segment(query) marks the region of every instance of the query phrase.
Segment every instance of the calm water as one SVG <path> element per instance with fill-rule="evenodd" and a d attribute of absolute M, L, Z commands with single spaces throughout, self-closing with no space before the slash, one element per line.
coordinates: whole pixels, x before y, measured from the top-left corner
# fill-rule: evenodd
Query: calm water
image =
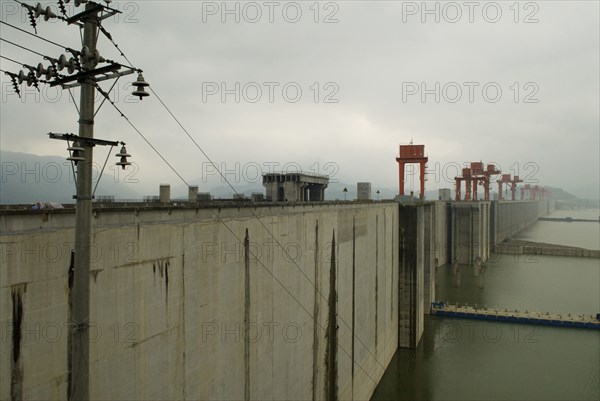
<path fill-rule="evenodd" d="M 539 221 L 521 232 L 515 238 L 529 241 L 540 242 L 579 247 L 596 250 L 600 250 L 600 224 L 591 222 L 563 222 Z M 560 218 L 569 217 L 581 219 L 599 219 L 600 210 L 595 209 L 577 211 L 565 210 L 556 211 L 546 217 L 558 217 Z"/>
<path fill-rule="evenodd" d="M 417 399 L 448 400 L 600 400 L 600 331 L 579 329 L 567 329 L 433 317 L 427 316 L 425 322 L 425 332 L 418 350 L 398 350 L 374 394 L 373 400 Z M 493 254 L 482 279 L 474 276 L 471 266 L 461 266 L 454 275 L 450 266 L 439 267 L 436 290 L 438 299 L 445 301 L 550 312 L 600 314 L 600 260 L 580 258 Z M 595 223 L 554 223 L 538 222 L 521 234 L 528 239 L 598 249 L 599 224 Z M 565 225 L 591 225 L 595 230 L 595 248 L 587 238 L 579 242 L 567 243 L 574 238 L 571 234 L 565 236 Z M 581 213 L 569 211 L 568 215 L 574 218 L 584 218 Z"/>

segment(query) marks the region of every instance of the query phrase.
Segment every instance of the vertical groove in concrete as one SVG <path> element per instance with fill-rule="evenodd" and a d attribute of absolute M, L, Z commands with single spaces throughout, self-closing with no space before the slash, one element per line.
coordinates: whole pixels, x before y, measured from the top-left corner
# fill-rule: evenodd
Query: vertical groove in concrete
<path fill-rule="evenodd" d="M 185 255 L 184 251 L 185 247 L 183 247 L 181 271 L 181 280 L 180 313 L 180 319 L 182 327 L 182 336 L 183 340 L 182 342 L 183 346 L 182 353 L 182 397 L 184 401 L 186 398 L 186 356 L 185 352 L 186 340 L 186 330 L 185 299 L 186 301 L 185 292 Z M 185 229 L 182 234 L 182 239 L 186 238 L 185 237 Z M 182 240 L 182 243 L 185 244 L 185 240 Z"/>
<path fill-rule="evenodd" d="M 26 291 L 26 284 L 16 284 L 11 287 L 12 307 L 12 337 L 11 380 L 11 390 L 10 388 L 11 401 L 19 401 L 23 399 L 22 390 L 24 375 L 21 356 L 22 346 L 22 327 L 24 315 L 23 310 L 23 297 Z"/>
<path fill-rule="evenodd" d="M 447 236 L 446 241 L 446 253 L 447 263 L 453 263 L 454 259 L 452 257 L 452 243 L 453 233 L 452 229 L 453 225 L 451 203 L 446 203 L 446 222 L 447 226 L 446 233 Z"/>
<path fill-rule="evenodd" d="M 392 250 L 391 248 L 392 253 L 391 258 L 391 280 L 390 285 L 391 289 L 390 302 L 391 305 L 390 310 L 390 320 L 393 320 L 394 312 L 394 294 L 393 296 L 394 271 L 398 262 L 394 265 L 394 251 L 395 247 L 394 246 L 396 233 L 399 228 L 392 223 L 391 238 Z M 399 207 L 398 203 L 398 222 L 400 222 Z M 399 234 L 398 237 L 399 239 Z"/>
<path fill-rule="evenodd" d="M 326 337 L 326 345 L 325 362 L 327 375 L 325 382 L 325 399 L 329 401 L 336 401 L 338 397 L 337 380 L 337 305 L 336 260 L 336 253 L 335 232 L 334 230 L 332 238 L 331 254 L 330 273 L 330 277 L 328 321 Z"/>
<path fill-rule="evenodd" d="M 472 265 L 473 261 L 473 243 L 474 245 L 473 236 L 474 225 L 473 216 L 473 207 L 471 206 L 468 211 L 468 228 L 469 230 L 467 234 L 467 242 L 463 246 L 467 252 L 468 258 L 466 264 Z"/>
<path fill-rule="evenodd" d="M 67 308 L 68 306 L 67 315 L 68 328 L 67 335 L 67 392 L 66 399 L 69 400 L 70 398 L 72 382 L 72 377 L 71 373 L 72 369 L 72 360 L 71 356 L 72 346 L 72 324 L 71 326 L 72 318 L 72 291 L 74 275 L 74 259 L 75 255 L 74 250 L 71 250 L 70 261 L 68 272 L 68 277 L 67 284 L 68 288 L 67 293 Z"/>
<path fill-rule="evenodd" d="M 398 282 L 397 286 L 398 294 L 398 325 L 397 323 L 398 336 L 397 334 L 399 348 L 402 344 L 403 338 L 402 327 L 403 320 L 401 314 L 403 305 L 402 304 L 402 298 L 403 294 L 402 289 L 403 284 L 402 282 L 403 276 L 402 265 L 403 251 L 402 246 L 404 234 L 403 231 L 402 224 L 398 224 L 398 250 L 399 250 L 397 263 L 399 272 L 398 275 Z M 399 223 L 403 218 L 402 211 L 402 207 L 399 203 Z M 394 233 L 394 230 L 391 232 Z"/>
<path fill-rule="evenodd" d="M 169 278 L 168 273 L 170 266 L 170 261 L 168 260 L 164 262 L 165 286 L 165 294 L 166 310 L 168 310 L 168 303 L 169 285 Z"/>
<path fill-rule="evenodd" d="M 246 230 L 244 244 L 244 263 L 245 267 L 244 274 L 244 297 L 245 301 L 244 310 L 244 376 L 245 380 L 244 391 L 244 401 L 250 401 L 250 344 L 249 340 L 250 308 L 250 279 L 249 272 L 250 268 L 249 249 L 249 233 L 247 228 Z"/>
<path fill-rule="evenodd" d="M 399 216 L 402 222 L 399 228 L 399 248 L 400 252 L 399 261 L 398 294 L 398 332 L 399 346 L 405 348 L 416 348 L 420 335 L 421 327 L 420 327 L 422 307 L 421 295 L 423 290 L 423 283 L 419 278 L 423 268 L 422 252 L 423 232 L 423 223 L 420 211 L 423 207 L 401 205 Z"/>
<path fill-rule="evenodd" d="M 313 311 L 313 366 L 312 389 L 312 400 L 315 401 L 317 398 L 318 364 L 319 322 L 318 318 L 319 312 L 318 304 L 320 291 L 319 280 L 319 223 L 317 219 L 315 227 L 315 237 L 314 274 L 314 288 Z"/>
<path fill-rule="evenodd" d="M 379 215 L 376 215 L 376 221 L 375 244 L 375 337 L 374 339 L 375 343 L 374 352 L 375 356 L 377 355 L 378 335 L 378 271 L 379 249 Z"/>
<path fill-rule="evenodd" d="M 409 314 L 410 322 L 410 330 L 409 334 L 410 338 L 410 348 L 416 348 L 415 341 L 415 335 L 417 323 L 416 321 L 417 297 L 417 287 L 416 276 L 415 271 L 417 267 L 416 261 L 416 257 L 410 258 L 415 259 L 414 263 L 412 260 L 409 262 L 408 258 L 404 258 L 405 269 L 409 263 L 412 265 L 408 268 L 408 279 L 407 283 L 410 290 L 410 310 Z M 413 237 L 412 251 L 416 253 L 416 249 L 418 245 L 417 241 L 415 237 Z M 412 223 L 416 225 L 416 220 Z"/>
<path fill-rule="evenodd" d="M 352 240 L 352 327 L 351 350 L 351 375 L 352 395 L 352 399 L 354 399 L 354 387 L 355 365 L 355 339 L 356 335 L 355 330 L 355 293 L 356 285 L 355 287 L 356 265 L 356 230 L 355 217 L 353 217 Z"/>

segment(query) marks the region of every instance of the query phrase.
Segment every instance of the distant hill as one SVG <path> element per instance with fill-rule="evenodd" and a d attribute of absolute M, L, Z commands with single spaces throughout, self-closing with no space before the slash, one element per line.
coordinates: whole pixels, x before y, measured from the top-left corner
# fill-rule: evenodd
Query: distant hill
<path fill-rule="evenodd" d="M 6 151 L 0 151 L 1 172 L 0 183 L 0 204 L 25 204 L 40 201 L 67 203 L 74 203 L 75 186 L 70 163 L 66 159 L 56 156 L 44 156 Z M 138 183 L 127 180 L 127 171 L 123 174 L 117 175 L 114 166 L 107 166 L 96 192 L 95 196 L 113 196 L 117 199 L 132 199 L 141 200 L 145 192 Z M 233 197 L 234 191 L 229 185 L 225 184 L 216 176 L 209 180 L 196 179 L 190 183 L 199 185 L 199 192 L 210 192 L 214 199 L 229 199 Z M 357 184 L 334 180 L 325 191 L 325 200 L 352 200 L 357 198 Z M 597 205 L 598 201 L 585 201 L 560 188 L 548 187 L 552 192 L 553 198 L 564 203 L 582 205 Z M 232 184 L 237 192 L 249 196 L 254 192 L 265 193 L 262 182 L 233 182 Z M 371 186 L 372 199 L 392 199 L 399 193 L 397 188 Z M 178 184 L 172 190 L 171 195 L 173 199 L 187 199 L 187 187 Z M 438 189 L 425 190 L 425 197 L 429 200 L 438 200 Z M 101 165 L 95 165 L 94 178 L 97 179 Z M 343 188 L 349 190 L 344 194 Z M 454 197 L 454 190 L 452 190 L 452 200 Z"/>
<path fill-rule="evenodd" d="M 560 188 L 545 186 L 545 188 L 550 190 L 552 198 L 556 200 L 573 200 L 578 199 L 578 197 Z"/>
<path fill-rule="evenodd" d="M 0 204 L 26 204 L 38 201 L 44 201 L 64 203 L 76 203 L 72 197 L 76 191 L 71 167 L 69 162 L 64 158 L 56 156 L 40 156 L 31 154 L 6 151 L 0 151 L 1 176 L 0 181 Z M 135 183 L 127 183 L 125 175 L 115 176 L 115 169 L 109 169 L 108 165 L 95 193 L 96 197 L 103 195 L 107 196 L 111 195 L 118 199 L 141 199 L 142 195 L 134 191 Z M 94 168 L 94 177 L 97 178 L 101 165 Z"/>

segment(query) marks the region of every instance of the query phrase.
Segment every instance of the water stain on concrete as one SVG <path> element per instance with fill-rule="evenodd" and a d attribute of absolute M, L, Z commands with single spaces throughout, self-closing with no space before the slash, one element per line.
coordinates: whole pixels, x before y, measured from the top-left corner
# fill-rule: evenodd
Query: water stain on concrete
<path fill-rule="evenodd" d="M 11 285 L 12 311 L 12 342 L 11 375 L 11 401 L 19 401 L 23 399 L 22 388 L 24 376 L 23 365 L 21 358 L 22 344 L 22 329 L 24 317 L 23 306 L 23 297 L 27 288 L 25 283 Z"/>

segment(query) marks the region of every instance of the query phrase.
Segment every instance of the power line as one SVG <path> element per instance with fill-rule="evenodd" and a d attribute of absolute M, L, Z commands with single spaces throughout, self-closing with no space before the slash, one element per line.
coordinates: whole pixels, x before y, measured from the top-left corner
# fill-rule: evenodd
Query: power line
<path fill-rule="evenodd" d="M 181 180 L 189 188 L 188 183 L 181 175 L 146 138 L 141 132 L 117 106 L 108 96 L 109 95 L 96 85 L 99 91 L 130 125 L 159 156 Z M 313 315 L 303 304 L 275 275 L 272 271 L 268 269 L 258 256 L 253 253 L 251 249 L 248 250 L 254 259 L 284 290 L 307 314 L 322 329 L 326 329 L 315 318 Z M 245 243 L 221 218 L 211 207 L 209 210 L 215 217 L 234 237 L 241 245 Z M 355 361 L 353 361 L 365 374 L 368 377 L 376 384 L 377 382 L 369 373 L 365 371 L 363 367 Z M 366 345 L 359 339 L 358 339 L 365 348 L 369 354 L 371 354 L 376 362 L 385 369 L 385 368 L 371 353 Z M 275 241 L 277 240 L 255 213 L 255 216 Z M 351 354 L 347 352 L 342 345 L 338 343 L 338 347 L 349 357 L 352 358 Z M 294 263 L 303 274 L 302 269 L 294 262 Z M 343 321 L 343 318 L 337 314 L 337 318 Z M 291 256 L 286 252 L 287 256 Z M 317 289 L 313 284 L 313 288 Z M 281 244 L 278 243 L 282 249 Z"/>
<path fill-rule="evenodd" d="M 96 83 L 96 88 L 105 98 L 129 124 L 140 136 L 157 154 L 170 168 L 186 185 L 187 187 L 191 186 L 188 183 L 179 173 L 165 158 L 148 140 L 134 124 L 130 120 L 118 107 L 110 98 L 108 94 Z"/>
<path fill-rule="evenodd" d="M 58 44 L 58 43 L 27 31 L 4 21 L 0 21 L 0 23 L 4 24 L 19 31 L 23 32 L 29 35 L 42 40 L 49 43 L 61 48 L 62 49 L 67 51 L 74 50 L 70 48 L 69 47 Z"/>
<path fill-rule="evenodd" d="M 8 40 L 1 38 L 0 37 L 0 41 L 3 41 L 15 46 L 24 50 L 26 50 L 37 55 L 45 58 L 46 59 L 50 59 L 50 57 L 33 50 L 18 44 Z"/>
<path fill-rule="evenodd" d="M 132 62 L 131 62 L 120 48 L 117 43 L 115 43 L 113 39 L 111 34 L 101 25 L 98 25 L 99 29 L 114 46 L 118 51 L 123 58 L 128 62 L 130 67 L 135 68 Z"/>
<path fill-rule="evenodd" d="M 152 87 L 149 87 L 150 91 L 154 94 L 161 104 L 184 132 L 196 147 L 206 158 L 219 174 L 227 185 L 233 190 L 234 194 L 239 195 L 239 193 L 221 171 L 221 170 L 213 161 L 183 125 Z M 316 286 L 316 285 L 289 254 L 287 250 L 281 244 L 274 235 L 259 217 L 253 209 L 251 212 L 270 236 L 285 253 L 289 260 L 291 260 L 299 271 L 313 287 L 320 297 L 329 305 L 329 300 Z M 359 337 L 355 334 L 353 334 L 376 362 L 380 366 L 384 369 L 385 368 Z M 340 321 L 350 330 L 352 330 L 349 324 L 340 316 Z M 113 43 L 121 53 L 126 60 L 131 63 L 129 60 L 114 42 Z"/>
<path fill-rule="evenodd" d="M 233 190 L 235 194 L 239 195 L 238 191 L 237 191 L 226 177 L 197 142 L 190 134 L 156 92 L 149 86 L 150 91 L 155 95 L 160 102 L 189 138 L 216 170 L 229 187 Z M 250 210 L 253 215 L 270 236 L 285 253 L 288 259 L 291 260 L 298 270 L 313 287 L 320 297 L 329 305 L 329 299 L 318 289 L 316 285 L 291 256 L 265 224 L 254 210 Z M 380 366 L 384 369 L 385 368 L 359 337 L 355 334 L 353 334 L 376 362 Z M 340 316 L 340 320 L 349 330 L 353 330 L 348 323 Z"/>
<path fill-rule="evenodd" d="M 154 94 L 162 105 L 196 147 L 211 164 L 219 174 L 227 185 L 233 190 L 234 194 L 239 195 L 239 193 L 208 155 L 183 125 L 152 87 L 149 87 L 150 91 Z M 270 236 L 285 253 L 289 260 L 291 260 L 298 270 L 312 286 L 324 302 L 329 305 L 329 299 L 323 295 L 321 291 L 317 289 L 316 285 L 289 254 L 289 253 L 281 244 L 256 213 L 253 209 L 251 212 Z M 189 188 L 189 184 L 183 178 L 150 143 L 122 112 L 118 108 L 109 98 L 108 100 L 113 106 L 156 152 L 163 160 Z M 111 35 L 103 28 L 99 24 L 99 28 L 131 66 L 132 64 L 125 54 L 113 40 Z M 385 370 L 385 366 L 376 358 L 363 341 L 359 338 L 357 334 L 353 333 L 353 335 L 366 350 L 369 355 L 374 359 L 377 364 Z M 348 323 L 339 315 L 340 320 L 349 330 L 353 330 Z M 289 293 L 288 289 L 282 285 L 283 288 Z M 242 241 L 238 239 L 242 244 Z"/>
<path fill-rule="evenodd" d="M 36 7 L 26 3 L 24 3 L 18 0 L 12 0 L 19 4 L 23 7 L 27 9 L 30 14 L 30 18 L 32 21 L 31 23 L 37 34 L 37 30 L 36 27 L 34 23 L 35 20 L 40 14 L 45 16 L 45 18 L 54 18 L 59 19 L 65 21 L 67 21 L 67 19 L 61 16 L 55 15 L 53 12 L 51 16 L 46 17 L 46 12 L 48 9 L 44 10 L 43 8 L 39 14 L 35 13 L 34 15 L 35 10 L 36 12 Z"/>
<path fill-rule="evenodd" d="M 2 58 L 12 62 L 21 66 L 23 66 L 22 67 L 27 65 L 26 63 L 22 63 L 8 57 L 0 55 L 0 58 Z"/>
<path fill-rule="evenodd" d="M 29 6 L 31 6 L 18 0 L 12 0 L 14 1 L 22 6 L 26 7 Z"/>

